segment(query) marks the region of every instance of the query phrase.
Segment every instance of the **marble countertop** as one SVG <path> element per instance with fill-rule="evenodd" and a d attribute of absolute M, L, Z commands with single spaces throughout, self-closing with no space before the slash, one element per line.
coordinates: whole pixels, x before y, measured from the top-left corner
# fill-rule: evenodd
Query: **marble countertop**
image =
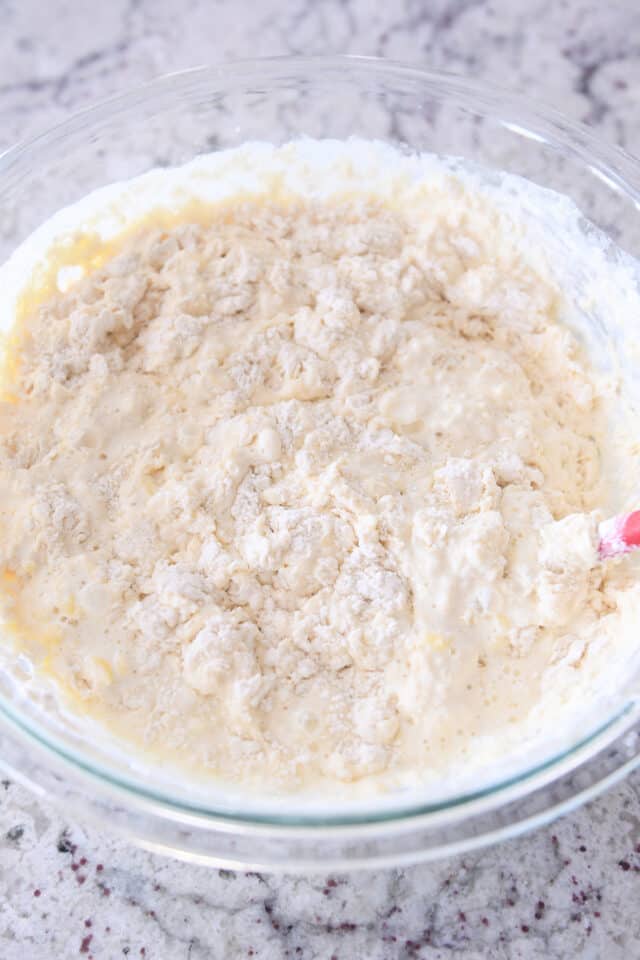
<path fill-rule="evenodd" d="M 0 960 L 61 960 L 76 956 L 106 960 L 124 957 L 152 960 L 285 960 L 486 960 L 553 960 L 563 958 L 631 960 L 640 956 L 640 772 L 584 808 L 531 835 L 478 852 L 412 868 L 338 876 L 290 877 L 231 873 L 183 864 L 132 848 L 104 831 L 79 825 L 8 780 L 0 784 Z M 233 0 L 114 0 L 89 6 L 77 0 L 0 0 L 0 150 L 102 97 L 168 71 L 227 58 L 287 53 L 354 52 L 412 60 L 429 66 L 479 76 L 534 95 L 593 125 L 602 136 L 640 155 L 637 103 L 640 92 L 640 6 L 625 2 L 606 8 L 594 0 L 409 0 L 388 5 L 362 0 Z"/>

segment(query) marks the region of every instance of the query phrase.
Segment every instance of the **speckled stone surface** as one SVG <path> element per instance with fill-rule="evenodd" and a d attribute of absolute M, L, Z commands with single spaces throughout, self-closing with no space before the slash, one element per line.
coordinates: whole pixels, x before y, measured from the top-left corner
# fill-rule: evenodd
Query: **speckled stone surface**
<path fill-rule="evenodd" d="M 134 849 L 106 832 L 74 823 L 12 782 L 0 785 L 0 960 L 45 960 L 81 957 L 109 960 L 125 956 L 150 960 L 233 960 L 249 956 L 263 960 L 437 960 L 574 960 L 635 960 L 640 954 L 640 773 L 585 808 L 534 834 L 476 853 L 410 869 L 343 876 L 296 878 L 236 874 L 182 864 Z M 168 71 L 227 58 L 285 53 L 351 52 L 383 55 L 482 77 L 530 93 L 593 125 L 603 137 L 640 155 L 637 105 L 640 94 L 640 5 L 630 2 L 604 6 L 592 0 L 411 0 L 384 4 L 365 0 L 221 1 L 209 0 L 114 0 L 93 4 L 55 0 L 0 0 L 0 150 L 99 98 Z"/>

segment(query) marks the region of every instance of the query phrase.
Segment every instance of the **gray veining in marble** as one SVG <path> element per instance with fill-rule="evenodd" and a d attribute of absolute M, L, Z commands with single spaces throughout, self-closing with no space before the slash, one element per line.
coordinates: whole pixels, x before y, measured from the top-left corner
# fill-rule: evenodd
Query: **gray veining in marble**
<path fill-rule="evenodd" d="M 236 874 L 187 865 L 139 851 L 95 828 L 80 827 L 12 782 L 0 784 L 0 960 L 64 960 L 75 956 L 107 960 L 125 957 L 149 960 L 211 960 L 252 957 L 262 960 L 489 960 L 633 960 L 640 955 L 640 775 L 635 775 L 587 807 L 529 836 L 476 853 L 410 869 L 344 876 L 294 878 Z M 91 4 L 73 0 L 0 0 L 0 151 L 102 97 L 168 71 L 229 58 L 275 54 L 345 52 L 381 55 L 477 76 L 532 94 L 593 125 L 603 137 L 640 155 L 637 103 L 640 95 L 640 4 L 620 2 L 605 6 L 593 0 L 406 0 L 392 4 L 365 0 L 232 0 L 114 0 Z"/>

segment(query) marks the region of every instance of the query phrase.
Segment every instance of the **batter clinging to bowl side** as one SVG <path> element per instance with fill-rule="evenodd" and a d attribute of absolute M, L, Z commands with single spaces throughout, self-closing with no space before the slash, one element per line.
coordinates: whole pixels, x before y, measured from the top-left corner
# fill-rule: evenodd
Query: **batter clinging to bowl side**
<path fill-rule="evenodd" d="M 200 225 L 177 220 L 163 230 L 143 225 L 108 262 L 31 312 L 13 349 L 17 372 L 2 410 L 0 458 L 1 554 L 7 612 L 21 643 L 46 649 L 45 669 L 59 681 L 73 709 L 84 709 L 151 756 L 158 753 L 194 770 L 287 791 L 339 781 L 403 782 L 409 776 L 441 775 L 491 737 L 505 737 L 541 703 L 552 675 L 579 673 L 593 637 L 616 633 L 624 604 L 637 592 L 623 565 L 608 573 L 594 561 L 595 510 L 603 502 L 599 452 L 606 427 L 592 373 L 568 330 L 557 321 L 560 290 L 525 261 L 501 215 L 451 177 L 445 189 L 408 192 L 393 205 L 365 193 L 318 199 L 282 194 L 227 203 Z"/>

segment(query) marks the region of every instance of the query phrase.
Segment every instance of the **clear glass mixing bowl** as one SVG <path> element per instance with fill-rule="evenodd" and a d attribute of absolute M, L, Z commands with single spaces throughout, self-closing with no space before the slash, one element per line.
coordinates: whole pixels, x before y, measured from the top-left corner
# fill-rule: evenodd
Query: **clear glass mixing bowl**
<path fill-rule="evenodd" d="M 430 73 L 415 67 L 364 58 L 277 58 L 194 70 L 164 78 L 84 112 L 0 157 L 0 263 L 38 226 L 60 209 L 105 184 L 134 177 L 154 167 L 182 164 L 198 155 L 256 139 L 279 143 L 301 136 L 343 138 L 355 136 L 385 140 L 416 150 L 459 156 L 487 167 L 504 169 L 572 197 L 589 221 L 629 253 L 640 258 L 639 167 L 635 160 L 553 111 L 475 81 Z M 640 708 L 632 692 L 622 690 L 613 710 L 594 719 L 582 738 L 528 764 L 526 756 L 514 773 L 455 795 L 440 795 L 434 800 L 397 798 L 349 810 L 320 806 L 308 809 L 239 796 L 208 803 L 181 784 L 170 786 L 138 773 L 127 761 L 101 749 L 87 733 L 84 723 L 69 724 L 59 715 L 52 700 L 44 712 L 15 678 L 20 669 L 6 644 L 0 647 L 0 761 L 12 775 L 84 817 L 93 816 L 145 846 L 197 861 L 234 867 L 308 870 L 416 861 L 462 850 L 514 834 L 573 807 L 622 776 L 640 761 Z"/>

